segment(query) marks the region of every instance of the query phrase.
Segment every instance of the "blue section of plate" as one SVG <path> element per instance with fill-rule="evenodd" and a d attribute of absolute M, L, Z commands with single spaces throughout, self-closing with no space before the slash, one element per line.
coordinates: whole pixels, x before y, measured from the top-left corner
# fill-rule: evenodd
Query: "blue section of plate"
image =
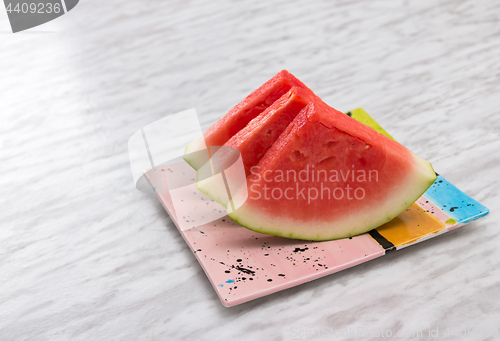
<path fill-rule="evenodd" d="M 489 213 L 489 209 L 460 190 L 441 176 L 438 175 L 437 179 L 425 193 L 423 196 L 431 201 L 450 217 L 455 219 L 458 223 L 466 223 L 481 218 Z"/>

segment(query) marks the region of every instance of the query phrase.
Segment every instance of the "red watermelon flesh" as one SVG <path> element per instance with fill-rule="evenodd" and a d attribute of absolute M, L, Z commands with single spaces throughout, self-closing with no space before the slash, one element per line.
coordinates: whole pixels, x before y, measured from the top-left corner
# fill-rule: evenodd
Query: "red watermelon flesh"
<path fill-rule="evenodd" d="M 196 152 L 214 146 L 222 146 L 232 137 L 236 134 L 261 113 L 287 92 L 294 86 L 309 90 L 302 82 L 286 70 L 282 70 L 277 74 L 249 95 L 215 123 L 205 131 L 202 138 L 195 141 L 186 147 L 184 159 L 195 169 L 199 169 L 207 160 L 196 160 L 200 157 Z"/>
<path fill-rule="evenodd" d="M 230 140 L 226 142 L 225 146 L 237 148 L 240 151 L 247 176 L 250 174 L 250 169 L 258 164 L 267 151 L 274 143 L 278 139 L 281 134 L 305 106 L 313 100 L 316 96 L 308 89 L 293 87 L 286 93 L 235 135 Z"/>
<path fill-rule="evenodd" d="M 242 226 L 258 232 L 291 238 L 311 240 L 328 240 L 348 237 L 369 231 L 391 220 L 417 200 L 434 181 L 436 176 L 430 163 L 415 155 L 405 147 L 355 120 L 318 101 L 314 101 L 307 105 L 275 142 L 247 179 L 247 199 L 241 190 L 233 200 L 237 209 L 228 215 Z"/>

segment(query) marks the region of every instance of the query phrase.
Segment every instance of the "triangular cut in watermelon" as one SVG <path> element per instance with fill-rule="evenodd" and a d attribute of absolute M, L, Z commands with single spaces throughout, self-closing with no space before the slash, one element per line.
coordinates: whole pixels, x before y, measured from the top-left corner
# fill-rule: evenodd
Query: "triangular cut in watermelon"
<path fill-rule="evenodd" d="M 431 164 L 417 156 L 403 146 L 369 127 L 341 113 L 319 101 L 313 100 L 300 113 L 279 137 L 247 178 L 247 186 L 233 197 L 233 207 L 239 207 L 234 211 L 230 211 L 229 216 L 241 225 L 257 232 L 290 238 L 321 241 L 348 237 L 364 233 L 393 219 L 419 198 L 434 181 L 436 176 Z"/>
<path fill-rule="evenodd" d="M 211 147 L 218 147 L 222 146 L 230 139 L 246 126 L 249 122 L 255 118 L 286 93 L 293 87 L 303 88 L 311 92 L 302 82 L 286 70 L 282 70 L 277 74 L 254 91 L 204 132 L 203 136 L 193 142 L 186 147 L 185 152 L 184 159 L 196 170 L 206 163 L 210 154 Z"/>

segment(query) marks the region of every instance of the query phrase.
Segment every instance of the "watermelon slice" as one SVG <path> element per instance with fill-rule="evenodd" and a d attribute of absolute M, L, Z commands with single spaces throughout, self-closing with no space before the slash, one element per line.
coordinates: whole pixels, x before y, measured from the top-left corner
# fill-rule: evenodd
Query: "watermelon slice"
<path fill-rule="evenodd" d="M 430 163 L 417 156 L 400 144 L 319 101 L 309 103 L 280 136 L 247 178 L 247 187 L 232 198 L 239 208 L 229 213 L 230 217 L 242 226 L 258 232 L 290 238 L 321 241 L 344 238 L 364 233 L 393 219 L 419 198 L 437 178 Z"/>
<path fill-rule="evenodd" d="M 246 175 L 250 175 L 250 168 L 258 164 L 260 160 L 281 134 L 299 113 L 305 107 L 317 97 L 308 89 L 293 87 L 263 112 L 249 123 L 246 127 L 241 130 L 224 144 L 224 146 L 236 148 L 240 151 L 243 161 Z M 219 162 L 223 159 L 224 155 L 218 155 L 217 159 Z M 222 150 L 227 151 L 231 150 L 229 147 Z"/>
<path fill-rule="evenodd" d="M 294 86 L 309 90 L 302 82 L 286 70 L 282 70 L 277 74 L 253 92 L 238 104 L 214 124 L 206 130 L 203 136 L 193 142 L 186 147 L 184 158 L 194 169 L 198 169 L 207 162 L 210 155 L 211 146 L 222 146 L 232 137 L 245 127 L 249 122 L 255 118 Z"/>
<path fill-rule="evenodd" d="M 229 199 L 227 193 L 226 184 L 223 185 L 224 180 L 219 177 L 214 176 L 232 165 L 241 153 L 245 173 L 245 177 L 249 175 L 252 167 L 257 165 L 267 151 L 274 143 L 281 134 L 299 113 L 304 108 L 317 96 L 308 89 L 304 89 L 296 87 L 292 87 L 289 91 L 248 124 L 248 125 L 227 141 L 223 147 L 214 152 L 215 148 L 212 148 L 212 155 L 211 160 L 197 170 L 197 189 L 225 207 Z"/>

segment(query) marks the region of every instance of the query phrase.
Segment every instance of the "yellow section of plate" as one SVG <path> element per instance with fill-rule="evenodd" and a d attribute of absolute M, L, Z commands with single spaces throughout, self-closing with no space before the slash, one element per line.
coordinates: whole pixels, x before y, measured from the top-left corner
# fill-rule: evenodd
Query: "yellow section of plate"
<path fill-rule="evenodd" d="M 389 222 L 381 226 L 376 229 L 379 233 L 381 235 L 397 247 L 403 245 L 412 243 L 425 236 L 436 233 L 446 228 L 445 224 L 444 224 L 432 214 L 421 208 L 418 204 L 414 203 L 404 212 Z"/>

